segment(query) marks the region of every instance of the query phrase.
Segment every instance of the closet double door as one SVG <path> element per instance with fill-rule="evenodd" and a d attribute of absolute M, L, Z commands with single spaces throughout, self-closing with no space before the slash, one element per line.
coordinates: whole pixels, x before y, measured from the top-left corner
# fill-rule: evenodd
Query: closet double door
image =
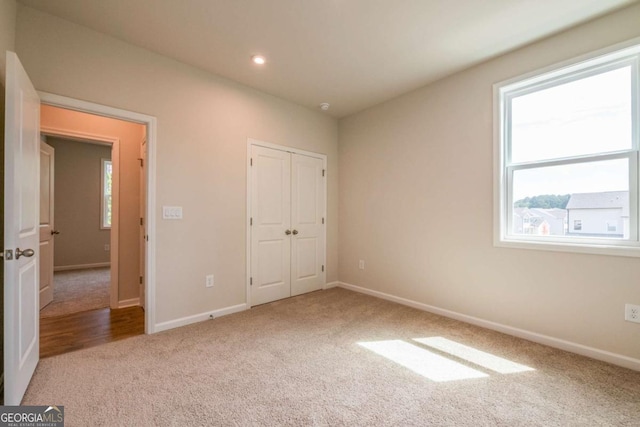
<path fill-rule="evenodd" d="M 256 145 L 251 145 L 251 172 L 250 223 L 251 242 L 250 257 L 250 302 L 252 306 L 321 289 L 325 282 L 325 192 L 324 159 L 320 156 L 305 155 Z"/>

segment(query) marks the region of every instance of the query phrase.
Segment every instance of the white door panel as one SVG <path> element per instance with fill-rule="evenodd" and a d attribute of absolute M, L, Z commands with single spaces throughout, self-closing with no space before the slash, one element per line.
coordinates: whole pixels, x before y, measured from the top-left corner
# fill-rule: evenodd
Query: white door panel
<path fill-rule="evenodd" d="M 261 304 L 290 296 L 290 236 L 284 233 L 290 228 L 290 168 L 289 153 L 257 146 L 252 146 L 252 177 L 251 181 L 252 189 L 251 264 L 251 305 Z"/>
<path fill-rule="evenodd" d="M 293 153 L 291 157 L 293 178 L 292 183 L 292 203 L 291 207 L 292 229 L 298 232 L 292 236 L 291 271 L 291 295 L 296 295 L 321 289 L 324 284 L 324 226 L 322 218 L 324 211 L 324 191 L 323 164 L 322 159 Z"/>
<path fill-rule="evenodd" d="M 4 345 L 5 405 L 19 405 L 39 360 L 39 184 L 40 141 L 39 134 L 39 98 L 15 53 L 6 52 L 5 110 L 5 210 L 4 215 L 5 249 L 13 251 L 13 256 L 10 260 L 6 251 L 4 261 Z M 18 258 L 16 254 L 18 248 L 28 253 Z"/>
<path fill-rule="evenodd" d="M 37 271 L 37 261 L 34 259 L 28 261 L 26 265 L 22 266 L 18 274 L 19 302 L 18 307 L 19 317 L 23 319 L 18 337 L 19 341 L 19 366 L 23 366 L 27 362 L 30 355 L 30 350 L 37 346 L 38 334 L 38 315 L 39 307 L 36 305 L 37 297 L 36 293 L 38 276 Z"/>
<path fill-rule="evenodd" d="M 297 247 L 296 253 L 300 255 L 297 257 L 294 271 L 298 273 L 294 276 L 294 280 L 299 279 L 305 279 L 319 276 L 318 275 L 319 270 L 317 263 L 319 252 L 318 243 L 318 239 L 314 237 L 307 238 L 301 237 L 297 237 L 295 243 Z"/>
<path fill-rule="evenodd" d="M 285 226 L 289 224 L 289 207 L 285 199 L 288 199 L 289 188 L 289 181 L 288 176 L 289 172 L 288 159 L 279 156 L 275 157 L 261 153 L 256 154 L 257 190 L 258 200 L 256 218 L 261 225 Z"/>
<path fill-rule="evenodd" d="M 39 287 L 40 301 L 39 305 L 41 309 L 52 302 L 54 286 L 53 280 L 54 272 L 54 169 L 55 162 L 54 148 L 44 142 L 40 142 L 40 213 L 39 218 L 40 224 L 39 228 L 40 252 L 40 272 Z"/>

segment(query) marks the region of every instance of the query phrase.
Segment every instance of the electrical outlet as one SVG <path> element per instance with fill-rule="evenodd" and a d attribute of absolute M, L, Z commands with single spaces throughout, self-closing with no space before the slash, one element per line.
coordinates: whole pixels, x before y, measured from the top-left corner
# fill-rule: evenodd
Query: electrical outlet
<path fill-rule="evenodd" d="M 110 249 L 110 244 L 105 244 L 104 247 L 104 251 L 109 251 Z"/>
<path fill-rule="evenodd" d="M 365 261 L 363 260 L 359 260 L 359 268 L 360 270 L 364 270 L 365 268 Z"/>
<path fill-rule="evenodd" d="M 212 274 L 208 275 L 207 274 L 206 279 L 205 286 L 209 288 L 214 286 L 214 275 Z"/>
<path fill-rule="evenodd" d="M 625 305 L 625 320 L 631 322 L 640 323 L 640 305 L 626 304 Z"/>

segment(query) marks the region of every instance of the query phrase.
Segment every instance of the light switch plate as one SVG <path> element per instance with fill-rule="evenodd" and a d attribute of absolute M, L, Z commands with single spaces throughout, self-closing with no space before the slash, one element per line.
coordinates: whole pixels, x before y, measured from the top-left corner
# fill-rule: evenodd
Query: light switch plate
<path fill-rule="evenodd" d="M 182 219 L 183 217 L 182 211 L 182 207 L 178 206 L 163 206 L 163 212 L 162 210 L 163 215 L 163 219 Z"/>

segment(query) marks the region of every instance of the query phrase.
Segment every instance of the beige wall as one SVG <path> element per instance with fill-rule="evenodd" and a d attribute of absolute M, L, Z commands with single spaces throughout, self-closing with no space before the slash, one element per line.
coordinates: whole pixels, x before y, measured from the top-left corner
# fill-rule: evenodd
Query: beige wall
<path fill-rule="evenodd" d="M 17 9 L 15 0 L 0 0 L 0 80 L 2 85 L 4 86 L 6 65 L 6 50 L 15 51 L 16 16 L 16 11 Z"/>
<path fill-rule="evenodd" d="M 340 194 L 339 199 L 340 256 L 339 277 L 341 281 L 461 313 L 640 359 L 639 326 L 623 320 L 624 303 L 640 303 L 640 261 L 633 258 L 498 248 L 493 246 L 493 185 L 492 84 L 606 46 L 640 36 L 640 6 L 636 5 L 455 75 L 341 121 L 339 125 Z M 366 270 L 358 270 L 358 259 L 366 260 Z"/>
<path fill-rule="evenodd" d="M 54 213 L 55 229 L 62 233 L 55 237 L 54 267 L 107 263 L 111 260 L 109 251 L 105 251 L 104 244 L 110 244 L 110 230 L 100 228 L 101 196 L 101 163 L 103 158 L 111 159 L 111 147 L 50 137 L 45 141 L 55 149 L 55 196 Z"/>
<path fill-rule="evenodd" d="M 138 161 L 141 143 L 144 137 L 145 129 L 143 125 L 42 105 L 41 110 L 41 126 L 119 139 L 120 154 L 119 159 L 120 177 L 119 208 L 118 259 L 118 300 L 123 301 L 137 298 L 139 294 L 139 208 L 140 199 L 139 178 L 140 165 Z M 58 243 L 56 239 L 56 258 L 58 249 Z M 73 164 L 68 167 L 74 168 Z M 61 235 L 61 240 L 65 238 Z"/>
<path fill-rule="evenodd" d="M 157 322 L 168 321 L 246 302 L 246 157 L 247 137 L 326 154 L 328 158 L 328 246 L 327 281 L 337 281 L 337 121 L 319 112 L 307 109 L 81 27 L 19 5 L 17 23 L 16 50 L 37 89 L 155 116 L 157 120 L 157 204 L 154 208 L 158 217 L 156 238 L 157 256 Z M 183 206 L 183 221 L 161 220 L 161 205 Z M 208 272 L 215 274 L 215 287 L 205 288 L 205 276 Z"/>

